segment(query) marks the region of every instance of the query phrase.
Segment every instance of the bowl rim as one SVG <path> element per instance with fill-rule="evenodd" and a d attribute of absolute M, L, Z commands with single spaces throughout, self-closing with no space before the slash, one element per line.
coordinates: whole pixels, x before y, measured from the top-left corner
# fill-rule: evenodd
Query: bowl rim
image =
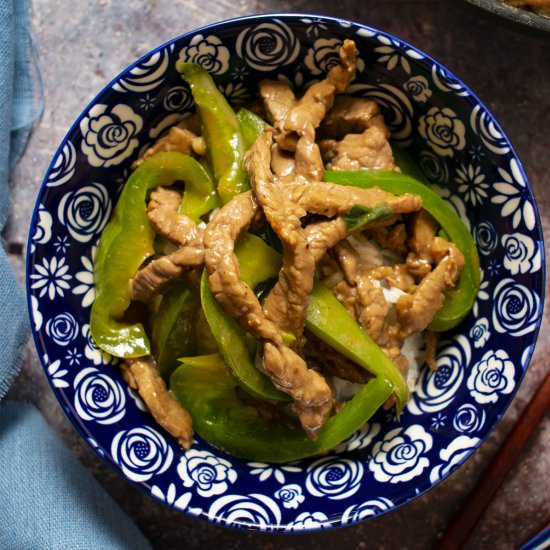
<path fill-rule="evenodd" d="M 144 494 L 171 509 L 216 525 L 240 531 L 256 531 L 267 534 L 307 534 L 356 525 L 396 510 L 428 492 L 450 476 L 468 460 L 494 430 L 510 406 L 523 381 L 536 346 L 544 314 L 546 283 L 546 268 L 544 238 L 539 210 L 534 193 L 518 155 L 509 137 L 484 103 L 465 83 L 443 64 L 424 51 L 390 32 L 350 19 L 303 12 L 271 12 L 254 14 L 226 19 L 204 25 L 178 35 L 151 49 L 121 71 L 105 85 L 87 104 L 64 135 L 49 164 L 38 192 L 29 227 L 27 243 L 25 280 L 26 284 L 27 306 L 35 348 L 47 379 L 56 398 L 73 426 L 98 457 L 123 479 Z M 441 69 L 467 91 L 468 95 L 462 98 L 472 105 L 478 105 L 487 113 L 510 147 L 509 155 L 516 160 L 518 168 L 532 200 L 535 222 L 534 230 L 541 234 L 541 267 L 540 314 L 531 338 L 532 342 L 524 352 L 525 364 L 515 386 L 491 424 L 484 430 L 484 434 L 456 464 L 455 468 L 434 482 L 423 482 L 413 495 L 387 509 L 380 511 L 376 515 L 354 520 L 344 524 L 340 523 L 341 514 L 331 516 L 323 526 L 296 531 L 290 530 L 287 525 L 270 525 L 263 529 L 246 524 L 236 524 L 213 520 L 203 511 L 199 514 L 193 513 L 189 507 L 181 509 L 164 501 L 147 488 L 148 483 L 131 480 L 111 458 L 108 449 L 93 445 L 81 422 L 71 411 L 70 405 L 61 394 L 48 373 L 48 364 L 45 345 L 34 326 L 30 284 L 30 270 L 34 254 L 31 250 L 33 233 L 48 177 L 59 155 L 84 116 L 121 77 L 158 52 L 179 41 L 221 27 L 243 23 L 253 24 L 270 21 L 275 17 L 283 21 L 309 19 L 327 22 L 333 27 L 352 27 L 384 35 L 394 41 L 400 50 L 407 49 L 420 55 L 425 59 L 414 59 L 419 63 L 429 62 Z"/>

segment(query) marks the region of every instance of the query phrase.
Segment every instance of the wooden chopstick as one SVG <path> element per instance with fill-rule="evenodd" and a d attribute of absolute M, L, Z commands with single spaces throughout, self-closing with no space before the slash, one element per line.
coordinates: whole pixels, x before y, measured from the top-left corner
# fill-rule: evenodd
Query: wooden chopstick
<path fill-rule="evenodd" d="M 462 548 L 511 469 L 519 458 L 524 447 L 544 415 L 550 409 L 550 370 L 539 386 L 536 392 L 517 421 L 476 485 L 461 506 L 458 512 L 449 524 L 437 546 L 438 549 L 452 550 Z"/>

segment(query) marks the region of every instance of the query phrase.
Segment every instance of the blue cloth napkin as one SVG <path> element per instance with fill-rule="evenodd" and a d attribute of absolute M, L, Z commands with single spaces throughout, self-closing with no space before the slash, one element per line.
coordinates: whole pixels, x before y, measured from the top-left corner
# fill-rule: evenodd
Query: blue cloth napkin
<path fill-rule="evenodd" d="M 1 402 L 0 408 L 0 549 L 78 549 L 148 549 L 150 545 L 132 522 L 94 479 L 59 441 L 34 407 L 23 403 Z M 28 0 L 0 0 L 0 229 L 4 228 L 9 208 L 9 173 L 24 149 L 32 124 L 39 112 L 33 87 L 36 81 L 31 60 L 32 47 L 30 29 Z M 0 246 L 0 347 L 2 354 L 0 365 L 0 402 L 20 369 L 22 349 L 28 338 L 28 324 L 25 300 L 2 246 Z"/>

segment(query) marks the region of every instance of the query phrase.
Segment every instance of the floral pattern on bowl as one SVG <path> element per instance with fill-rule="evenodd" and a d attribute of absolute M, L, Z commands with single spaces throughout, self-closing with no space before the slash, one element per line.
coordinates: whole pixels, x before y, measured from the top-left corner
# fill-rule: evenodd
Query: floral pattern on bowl
<path fill-rule="evenodd" d="M 98 454 L 137 487 L 167 505 L 218 524 L 261 531 L 302 532 L 352 524 L 394 509 L 429 489 L 459 467 L 491 431 L 508 406 L 527 368 L 541 321 L 544 283 L 544 249 L 536 205 L 522 167 L 502 129 L 467 86 L 423 52 L 387 33 L 348 21 L 310 15 L 274 15 L 249 17 L 215 24 L 172 40 L 136 62 L 104 89 L 75 122 L 53 159 L 40 192 L 30 228 L 27 281 L 30 313 L 37 347 L 51 385 L 67 415 Z M 338 47 L 345 38 L 355 39 L 361 62 L 350 92 L 375 99 L 382 108 L 395 143 L 408 149 L 435 190 L 455 208 L 474 236 L 480 252 L 482 283 L 472 314 L 440 345 L 437 372 L 422 369 L 415 392 L 398 423 L 392 412 L 379 412 L 368 425 L 326 455 L 279 466 L 232 458 L 197 437 L 193 449 L 185 454 L 153 420 L 137 395 L 124 384 L 113 358 L 97 349 L 89 333 L 89 312 L 94 298 L 93 261 L 97 241 L 110 216 L 133 158 L 168 128 L 192 113 L 192 98 L 176 69 L 177 60 L 193 60 L 211 71 L 220 89 L 236 104 L 255 96 L 255 83 L 262 78 L 278 78 L 300 88 L 316 80 L 336 62 Z"/>

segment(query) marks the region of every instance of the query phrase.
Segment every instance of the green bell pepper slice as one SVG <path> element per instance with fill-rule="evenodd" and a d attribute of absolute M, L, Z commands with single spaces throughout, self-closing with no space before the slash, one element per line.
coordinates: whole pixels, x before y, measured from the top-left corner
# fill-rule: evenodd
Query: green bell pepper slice
<path fill-rule="evenodd" d="M 200 305 L 199 299 L 195 288 L 184 280 L 175 280 L 163 295 L 158 309 L 152 317 L 151 328 L 151 341 L 152 351 L 157 363 L 160 375 L 166 380 L 178 365 L 178 358 L 183 356 L 190 355 L 194 352 L 194 343 L 191 337 L 195 313 Z"/>
<path fill-rule="evenodd" d="M 478 253 L 470 232 L 455 211 L 440 197 L 425 184 L 407 175 L 394 172 L 366 170 L 356 172 L 334 171 L 327 171 L 324 177 L 325 181 L 337 184 L 367 188 L 376 186 L 385 191 L 399 195 L 407 193 L 418 195 L 422 198 L 423 208 L 435 218 L 444 232 L 463 254 L 465 259 L 465 266 L 455 287 L 446 291 L 446 297 L 443 305 L 430 324 L 428 328 L 434 331 L 446 331 L 458 325 L 470 311 L 474 303 L 480 285 L 480 270 Z"/>
<path fill-rule="evenodd" d="M 181 62 L 177 67 L 182 74 L 184 79 L 189 85 L 202 122 L 202 133 L 206 143 L 208 157 L 213 170 L 214 177 L 217 182 L 216 189 L 223 204 L 229 201 L 232 197 L 249 189 L 249 180 L 243 165 L 243 159 L 245 151 L 245 145 L 238 118 L 231 106 L 217 87 L 209 73 L 197 64 L 189 62 Z"/>
<path fill-rule="evenodd" d="M 287 462 L 329 451 L 363 426 L 391 395 L 393 388 L 390 382 L 382 377 L 374 378 L 362 387 L 351 400 L 347 402 L 337 414 L 331 417 L 319 431 L 316 441 L 311 441 L 299 427 L 292 429 L 287 426 L 280 426 L 260 416 L 255 407 L 244 403 L 238 396 L 236 380 L 229 374 L 222 358 L 218 355 L 185 358 L 170 379 L 170 389 L 181 404 L 191 414 L 195 431 L 209 443 L 231 454 L 245 459 L 276 463 Z"/>
<path fill-rule="evenodd" d="M 245 108 L 242 108 L 238 111 L 237 116 L 240 126 L 246 150 L 250 149 L 257 139 L 263 132 L 267 123 L 260 117 L 251 111 Z"/>
<path fill-rule="evenodd" d="M 228 367 L 242 388 L 251 395 L 258 398 L 276 401 L 286 401 L 290 399 L 288 395 L 276 389 L 270 379 L 256 368 L 254 364 L 254 349 L 250 349 L 250 339 L 246 333 L 224 310 L 211 293 L 208 283 L 208 275 L 204 269 L 201 281 L 201 298 L 202 308 L 220 352 L 225 360 Z M 280 256 L 257 236 L 250 234 L 245 234 L 237 243 L 235 251 L 240 263 L 241 278 L 253 289 L 259 282 L 276 276 L 280 268 L 281 262 Z"/>
<path fill-rule="evenodd" d="M 143 162 L 129 178 L 122 191 L 114 211 L 113 216 L 100 237 L 94 265 L 94 279 L 96 295 L 91 311 L 90 323 L 92 336 L 97 346 L 114 356 L 126 358 L 143 356 L 150 353 L 150 343 L 142 324 L 125 322 L 122 318 L 131 302 L 130 281 L 144 261 L 154 253 L 154 241 L 155 233 L 147 217 L 146 202 L 149 192 L 157 186 L 168 186 L 178 181 L 184 181 L 187 187 L 197 189 L 206 189 L 208 185 L 208 176 L 204 168 L 193 158 L 178 152 L 161 152 Z"/>

